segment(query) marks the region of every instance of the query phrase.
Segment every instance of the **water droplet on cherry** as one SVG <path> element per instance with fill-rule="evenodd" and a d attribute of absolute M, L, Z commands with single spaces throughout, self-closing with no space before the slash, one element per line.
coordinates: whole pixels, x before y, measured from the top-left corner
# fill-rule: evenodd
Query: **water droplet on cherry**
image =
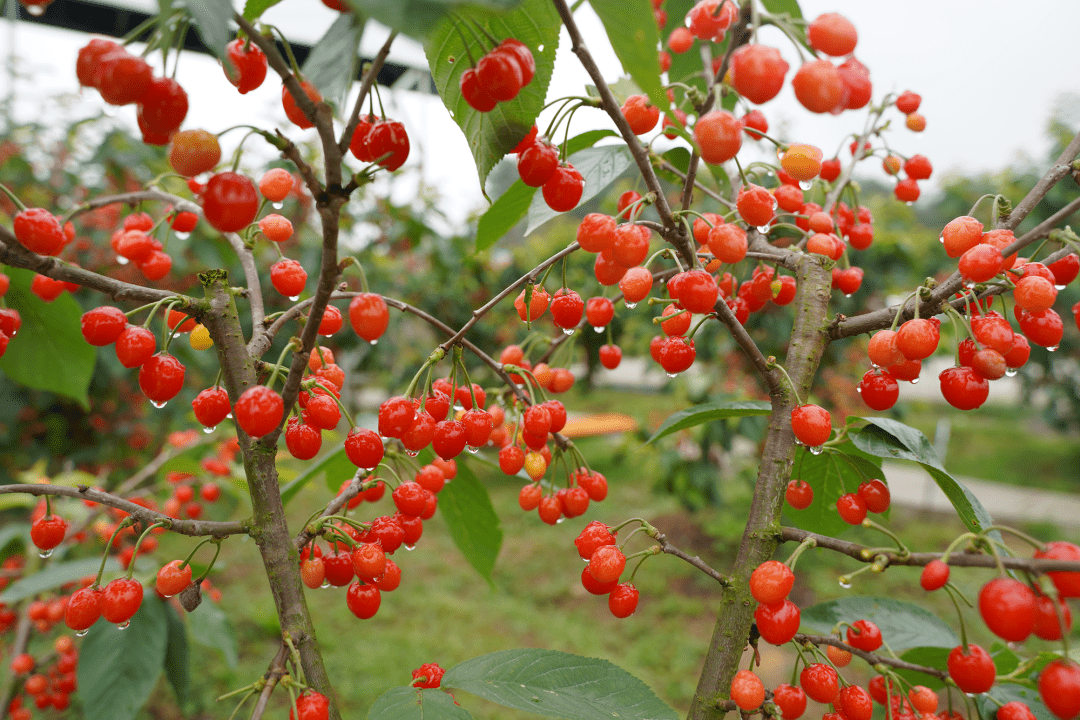
<path fill-rule="evenodd" d="M 852 294 L 850 293 L 845 293 L 844 296 L 846 298 L 851 298 L 852 296 Z"/>
<path fill-rule="evenodd" d="M 230 411 L 226 416 L 227 419 L 233 419 L 233 415 Z"/>
<path fill-rule="evenodd" d="M 130 620 L 128 620 L 121 623 L 116 626 L 118 630 L 123 630 L 127 629 L 130 625 Z"/>
<path fill-rule="evenodd" d="M 920 378 L 918 377 L 916 377 L 911 380 L 910 379 L 910 384 L 912 384 L 913 385 L 918 383 Z"/>
<path fill-rule="evenodd" d="M 605 328 L 606 327 L 600 326 L 593 326 L 593 328 L 594 332 L 599 333 L 600 333 L 604 332 Z"/>
<path fill-rule="evenodd" d="M 479 447 L 473 446 L 467 446 L 466 449 L 470 454 L 474 454 L 478 453 Z"/>
<path fill-rule="evenodd" d="M 410 551 L 410 552 L 414 550 L 416 546 L 415 544 L 411 545 L 407 544 L 403 544 L 403 546 L 406 551 Z"/>
<path fill-rule="evenodd" d="M 1007 368 L 1005 374 L 1008 377 L 1014 377 L 1018 374 L 1018 370 L 1015 368 Z"/>
<path fill-rule="evenodd" d="M 326 589 L 331 587 L 331 583 L 327 580 L 324 580 L 322 584 L 320 585 L 320 589 Z"/>
<path fill-rule="evenodd" d="M 38 17 L 44 14 L 45 10 L 44 6 L 36 5 L 31 5 L 29 6 L 24 6 L 25 10 L 32 16 Z"/>
<path fill-rule="evenodd" d="M 130 261 L 125 257 L 118 255 L 116 258 L 118 264 L 122 266 L 127 265 Z"/>
<path fill-rule="evenodd" d="M 416 457 L 419 453 L 418 451 L 410 450 L 406 450 L 407 455 L 410 457 Z"/>
<path fill-rule="evenodd" d="M 562 330 L 563 334 L 567 336 L 571 336 L 574 334 L 575 330 L 574 328 L 563 328 Z"/>
<path fill-rule="evenodd" d="M 89 631 L 89 629 L 86 629 L 78 631 L 74 634 L 78 637 L 83 637 L 87 635 Z"/>
<path fill-rule="evenodd" d="M 204 426 L 203 431 L 205 434 L 209 434 L 213 433 L 216 428 L 216 426 Z"/>
<path fill-rule="evenodd" d="M 178 239 L 185 240 L 189 238 L 191 233 L 189 232 L 175 232 L 175 234 Z"/>
<path fill-rule="evenodd" d="M 283 207 L 283 203 L 282 201 L 272 202 L 272 207 L 279 210 Z"/>
<path fill-rule="evenodd" d="M 556 524 L 560 524 L 564 522 L 566 519 L 566 518 L 562 516 L 557 519 Z"/>
<path fill-rule="evenodd" d="M 809 447 L 809 451 L 814 455 L 820 455 L 824 450 L 823 446 L 819 446 Z"/>
<path fill-rule="evenodd" d="M 1046 348 L 1048 352 L 1056 352 L 1059 348 L 1058 344 L 1053 346 L 1050 346 Z"/>
<path fill-rule="evenodd" d="M 53 551 L 51 548 L 47 550 L 43 550 L 39 551 L 39 557 L 43 559 L 47 559 L 52 555 Z"/>
<path fill-rule="evenodd" d="M 167 401 L 163 402 L 151 401 L 152 405 L 157 409 L 161 409 L 165 407 L 167 403 Z"/>
<path fill-rule="evenodd" d="M 851 589 L 852 583 L 848 580 L 846 576 L 842 576 L 838 582 L 839 586 L 843 589 Z"/>
<path fill-rule="evenodd" d="M 856 390 L 858 393 L 862 393 L 862 387 L 861 385 L 857 385 Z"/>
<path fill-rule="evenodd" d="M 1061 291 L 1065 289 L 1066 285 L 1055 284 L 1055 288 L 1056 290 Z"/>
<path fill-rule="evenodd" d="M 370 345 L 373 346 L 377 345 L 378 341 L 376 338 L 375 340 L 368 341 Z"/>
<path fill-rule="evenodd" d="M 295 302 L 296 301 L 299 299 L 299 295 L 294 295 L 296 296 L 288 296 L 288 300 Z"/>
<path fill-rule="evenodd" d="M 667 377 L 671 378 L 673 379 L 677 377 L 678 373 L 666 373 Z"/>
<path fill-rule="evenodd" d="M 939 242 L 943 244 L 944 244 L 945 240 L 943 235 L 942 235 L 940 236 L 939 237 Z"/>
<path fill-rule="evenodd" d="M 810 190 L 812 186 L 812 182 L 807 180 L 803 180 L 799 182 L 799 187 L 804 191 Z"/>
<path fill-rule="evenodd" d="M 906 200 L 905 205 L 909 207 L 913 206 L 913 201 L 907 201 Z"/>
<path fill-rule="evenodd" d="M 756 229 L 759 233 L 766 235 L 768 234 L 771 228 L 769 225 L 765 225 L 761 226 L 757 226 Z"/>
<path fill-rule="evenodd" d="M 624 301 L 625 307 L 630 310 L 634 309 L 637 305 L 637 303 L 635 302 L 628 302 Z"/>

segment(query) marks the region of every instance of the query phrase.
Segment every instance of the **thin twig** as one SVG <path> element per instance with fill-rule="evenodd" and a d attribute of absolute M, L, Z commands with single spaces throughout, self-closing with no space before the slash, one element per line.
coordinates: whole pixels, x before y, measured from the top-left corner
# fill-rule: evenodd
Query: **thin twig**
<path fill-rule="evenodd" d="M 845 643 L 836 637 L 805 634 L 800 633 L 793 636 L 793 641 L 800 644 L 829 645 L 848 652 L 864 660 L 873 667 L 884 665 L 898 669 L 918 672 L 944 680 L 948 677 L 948 672 L 934 667 L 924 666 L 899 659 L 867 652 Z"/>
<path fill-rule="evenodd" d="M 352 137 L 358 124 L 362 110 L 362 106 L 377 78 L 389 54 L 391 46 L 398 34 L 396 30 L 391 32 L 371 63 L 362 79 L 358 95 L 349 118 L 338 142 L 339 151 L 343 157 L 349 148 Z"/>
<path fill-rule="evenodd" d="M 265 682 L 250 716 L 250 720 L 261 720 L 266 709 L 272 692 L 278 682 L 287 672 L 286 661 L 289 656 L 289 647 L 283 642 L 278 652 L 272 660 L 263 677 Z"/>
<path fill-rule="evenodd" d="M 715 580 L 722 586 L 727 586 L 731 583 L 728 578 L 707 564 L 698 555 L 692 556 L 676 547 L 669 542 L 665 534 L 660 533 L 656 536 L 651 536 L 659 545 L 663 552 L 681 558 L 691 565 Z"/>
<path fill-rule="evenodd" d="M 1070 173 L 1072 163 L 1080 153 L 1080 133 L 1078 133 L 1065 148 L 1055 163 L 1021 201 L 1009 216 L 1003 227 L 1010 229 L 1015 229 L 1048 193 L 1051 188 L 1059 181 Z"/>

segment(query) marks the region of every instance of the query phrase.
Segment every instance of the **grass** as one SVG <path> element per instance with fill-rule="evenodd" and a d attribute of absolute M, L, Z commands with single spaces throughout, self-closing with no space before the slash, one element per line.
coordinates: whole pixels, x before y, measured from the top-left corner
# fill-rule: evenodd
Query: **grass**
<path fill-rule="evenodd" d="M 636 616 L 618 621 L 607 612 L 606 599 L 589 596 L 580 585 L 581 564 L 572 542 L 585 523 L 596 518 L 612 524 L 633 516 L 649 519 L 679 547 L 698 554 L 722 572 L 730 566 L 746 505 L 686 513 L 675 497 L 651 492 L 660 469 L 661 449 L 635 450 L 638 441 L 591 437 L 578 441 L 586 456 L 610 481 L 610 496 L 584 516 L 550 527 L 516 507 L 519 482 L 491 472 L 477 461 L 470 464 L 488 488 L 505 536 L 491 585 L 482 579 L 456 550 L 440 515 L 429 522 L 415 552 L 398 551 L 394 558 L 404 572 L 400 589 L 384 595 L 380 611 L 372 620 L 359 621 L 345 609 L 345 588 L 308 591 L 308 599 L 330 676 L 335 680 L 345 718 L 360 718 L 386 688 L 409 683 L 411 670 L 428 661 L 447 667 L 482 654 L 516 647 L 541 647 L 608 659 L 645 681 L 661 698 L 683 713 L 690 705 L 721 597 L 711 579 L 670 555 L 647 559 L 635 579 L 642 599 Z M 225 593 L 222 603 L 235 625 L 241 650 L 238 667 L 228 669 L 219 653 L 194 646 L 196 717 L 225 717 L 232 708 L 217 707 L 212 698 L 260 678 L 276 649 L 279 637 L 269 589 L 252 541 L 235 537 L 223 545 L 221 568 L 212 579 Z M 851 591 L 840 590 L 836 577 L 859 566 L 851 559 L 812 550 L 800 558 L 793 599 L 802 607 L 849 593 L 880 595 L 916 602 L 955 625 L 955 612 L 943 593 L 928 595 L 917 587 L 918 569 L 894 568 L 879 576 L 862 574 Z M 635 415 L 648 431 L 680 405 L 674 398 L 601 390 L 573 399 L 574 408 Z M 955 518 L 894 511 L 887 525 L 920 550 L 941 549 L 963 529 Z M 1018 431 L 1016 417 L 993 412 L 968 417 L 982 432 L 954 423 L 954 445 L 969 443 L 966 433 L 999 438 L 1011 421 L 1014 432 L 1003 458 L 1024 457 L 1042 438 L 1036 432 Z M 762 648 L 762 672 L 767 684 L 789 681 L 794 657 L 789 649 Z M 479 720 L 532 718 L 459 692 L 459 700 Z M 295 523 L 317 509 L 325 494 L 320 483 L 307 488 L 288 510 Z M 163 682 L 143 717 L 178 718 L 171 692 Z M 989 571 L 954 572 L 969 598 L 993 573 Z M 164 557 L 179 556 L 190 546 L 186 539 L 163 536 Z M 977 451 L 950 454 L 950 468 L 962 474 L 987 475 L 958 461 Z M 850 539 L 888 545 L 888 538 L 853 529 Z M 1065 486 L 1072 464 L 1049 468 L 1048 476 Z M 991 641 L 970 610 L 966 615 L 976 640 Z M 933 424 L 930 410 L 909 419 L 915 426 Z M 284 717 L 284 693 L 274 693 L 275 716 Z M 849 680 L 869 677 L 854 665 L 846 674 Z M 631 540 L 630 551 L 648 547 L 644 538 Z M 747 498 L 747 487 L 726 497 Z M 377 505 L 381 513 L 391 506 L 387 497 Z M 724 484 L 746 483 L 742 479 L 724 478 Z M 784 559 L 792 548 L 785 546 L 777 556 Z M 1040 536 L 1054 531 L 1040 527 Z"/>

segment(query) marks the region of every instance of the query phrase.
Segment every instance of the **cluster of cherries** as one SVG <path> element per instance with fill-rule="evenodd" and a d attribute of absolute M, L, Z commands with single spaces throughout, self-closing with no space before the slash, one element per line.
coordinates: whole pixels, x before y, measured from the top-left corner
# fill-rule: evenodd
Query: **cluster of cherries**
<path fill-rule="evenodd" d="M 546 138 L 538 136 L 538 128 L 534 125 L 529 132 L 512 151 L 518 155 L 517 168 L 522 182 L 531 187 L 541 187 L 543 196 L 548 206 L 555 211 L 564 212 L 571 210 L 578 205 L 584 190 L 584 178 L 574 166 L 565 160 L 560 160 L 560 150 Z"/>
<path fill-rule="evenodd" d="M 581 575 L 581 584 L 592 595 L 607 595 L 609 610 L 616 618 L 625 618 L 635 613 L 639 600 L 639 592 L 631 580 L 621 583 L 619 581 L 626 567 L 627 559 L 622 550 L 616 543 L 618 531 L 601 522 L 593 521 L 586 526 L 574 541 L 581 558 L 588 562 Z"/>
<path fill-rule="evenodd" d="M 179 129 L 188 111 L 187 93 L 175 80 L 165 77 L 155 77 L 152 68 L 142 57 L 130 54 L 121 44 L 101 38 L 94 38 L 78 52 L 76 72 L 80 86 L 96 88 L 107 103 L 118 106 L 137 104 L 137 121 L 145 143 L 155 145 L 165 145 L 172 133 Z"/>
<path fill-rule="evenodd" d="M 12 675 L 21 678 L 21 692 L 12 698 L 6 712 L 12 720 L 29 720 L 34 716 L 29 703 L 39 710 L 53 709 L 61 713 L 70 706 L 70 696 L 77 688 L 78 651 L 71 637 L 64 635 L 56 638 L 53 648 L 56 657 L 50 661 L 44 658 L 39 662 L 30 653 L 22 653 L 14 657 L 10 666 Z"/>
<path fill-rule="evenodd" d="M 460 76 L 460 91 L 466 102 L 474 109 L 482 113 L 491 112 L 498 103 L 513 100 L 533 79 L 536 69 L 535 60 L 529 47 L 515 38 L 507 38 L 481 58 L 474 67 L 466 68 Z"/>

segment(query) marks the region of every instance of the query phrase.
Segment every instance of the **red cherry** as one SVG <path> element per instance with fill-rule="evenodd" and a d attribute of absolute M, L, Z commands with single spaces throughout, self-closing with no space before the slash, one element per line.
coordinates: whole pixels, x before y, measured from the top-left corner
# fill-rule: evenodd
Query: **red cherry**
<path fill-rule="evenodd" d="M 722 164 L 735 156 L 741 147 L 743 135 L 743 124 L 730 112 L 723 110 L 713 110 L 699 118 L 693 129 L 695 139 L 698 145 L 702 159 L 711 164 Z"/>
<path fill-rule="evenodd" d="M 192 580 L 192 569 L 190 565 L 181 566 L 182 560 L 173 560 L 162 567 L 158 572 L 155 586 L 158 592 L 166 597 L 170 597 L 178 594 L 189 586 Z"/>
<path fill-rule="evenodd" d="M 807 37 L 811 47 L 828 55 L 839 57 L 850 54 L 856 46 L 858 38 L 857 32 L 853 24 L 845 17 L 837 13 L 825 13 L 816 18 L 807 28 Z"/>
<path fill-rule="evenodd" d="M 786 564 L 771 559 L 760 565 L 752 572 L 749 583 L 750 590 L 754 599 L 760 603 L 767 604 L 777 603 L 785 599 L 792 589 L 794 582 L 794 574 Z"/>
<path fill-rule="evenodd" d="M 167 136 L 178 130 L 186 116 L 188 109 L 187 93 L 174 79 L 161 77 L 153 79 L 146 91 L 139 100 L 138 115 L 139 126 L 153 133 Z"/>
<path fill-rule="evenodd" d="M 791 416 L 792 429 L 798 441 L 809 447 L 817 447 L 822 445 L 828 440 L 832 431 L 830 413 L 819 406 L 810 404 L 803 404 L 792 409 Z"/>
<path fill-rule="evenodd" d="M 384 449 L 381 437 L 375 432 L 365 428 L 353 428 L 349 433 L 344 442 L 347 456 L 354 465 L 363 469 L 372 469 L 380 463 L 384 454 Z"/>
<path fill-rule="evenodd" d="M 349 587 L 346 598 L 346 603 L 349 610 L 360 619 L 368 619 L 374 616 L 377 612 L 381 603 L 381 595 L 379 589 L 374 585 L 363 584 L 358 581 L 352 583 Z"/>
<path fill-rule="evenodd" d="M 12 223 L 12 229 L 18 241 L 31 251 L 43 255 L 55 255 L 61 251 L 66 243 L 66 237 L 59 221 L 51 212 L 42 208 L 30 208 L 16 213 Z"/>
<path fill-rule="evenodd" d="M 745 711 L 755 710 L 761 706 L 765 698 L 765 688 L 760 678 L 750 670 L 741 670 L 736 673 L 731 682 L 729 696 L 739 708 Z"/>
<path fill-rule="evenodd" d="M 284 405 L 281 397 L 275 390 L 263 385 L 256 385 L 245 390 L 237 400 L 234 411 L 234 416 L 240 428 L 253 438 L 259 438 L 272 432 L 280 425 L 284 412 Z"/>
<path fill-rule="evenodd" d="M 948 581 L 950 572 L 947 564 L 940 560 L 936 559 L 929 562 L 924 568 L 920 577 L 920 583 L 924 590 L 928 591 L 932 591 L 942 588 Z"/>
<path fill-rule="evenodd" d="M 464 450 L 467 440 L 464 424 L 459 421 L 447 419 L 436 423 L 432 440 L 432 448 L 441 459 L 448 460 L 454 458 Z"/>
<path fill-rule="evenodd" d="M 565 212 L 571 210 L 577 206 L 582 196 L 585 182 L 583 176 L 569 163 L 559 165 L 551 176 L 542 186 L 542 193 L 545 201 L 551 209 L 557 212 Z"/>
<path fill-rule="evenodd" d="M 99 90 L 103 99 L 108 103 L 119 106 L 138 102 L 148 89 L 153 79 L 152 69 L 143 58 L 130 54 L 122 48 L 118 48 L 98 58 L 99 69 L 95 76 L 95 85 Z"/>
<path fill-rule="evenodd" d="M 305 423 L 299 422 L 298 418 L 291 418 L 286 427 L 285 436 L 287 448 L 292 456 L 300 460 L 310 459 L 316 456 L 321 448 L 322 437 L 319 429 Z"/>
<path fill-rule="evenodd" d="M 895 405 L 899 395 L 899 388 L 895 378 L 889 372 L 878 369 L 866 372 L 857 387 L 861 397 L 868 407 L 879 412 L 889 409 Z"/>
<path fill-rule="evenodd" d="M 117 356 L 123 366 L 127 368 L 139 367 L 148 361 L 153 355 L 156 348 L 156 339 L 153 333 L 145 327 L 129 325 L 117 336 L 115 349 Z"/>
<path fill-rule="evenodd" d="M 475 68 L 476 80 L 479 87 L 497 102 L 504 102 L 514 99 L 518 94 L 524 82 L 521 66 L 515 54 L 502 51 L 499 47 L 481 57 Z"/>
<path fill-rule="evenodd" d="M 1029 586 L 1013 578 L 1000 577 L 987 582 L 981 589 L 979 595 L 979 609 L 984 621 L 992 632 L 1010 642 L 1021 642 L 1028 637 L 1034 628 L 1036 596 Z"/>
<path fill-rule="evenodd" d="M 912 360 L 921 360 L 933 354 L 937 347 L 939 334 L 930 321 L 925 319 L 913 319 L 902 323 L 896 335 L 896 345 L 905 358 Z"/>
<path fill-rule="evenodd" d="M 632 583 L 623 583 L 619 584 L 610 591 L 608 604 L 610 612 L 617 618 L 623 618 L 628 617 L 636 611 L 639 599 L 639 592 Z"/>
<path fill-rule="evenodd" d="M 680 337 L 665 338 L 660 349 L 659 358 L 660 364 L 669 375 L 674 375 L 689 369 L 692 365 L 696 356 L 696 352 L 693 340 Z"/>
<path fill-rule="evenodd" d="M 868 692 L 858 685 L 849 685 L 840 690 L 837 702 L 843 712 L 843 716 L 848 720 L 870 720 L 873 714 L 873 702 Z"/>
<path fill-rule="evenodd" d="M 307 129 L 313 127 L 313 123 L 299 107 L 290 90 L 283 84 L 281 92 L 282 105 L 287 118 L 295 125 L 301 129 Z M 301 89 L 310 101 L 316 105 L 322 101 L 321 95 L 316 87 L 307 80 L 301 80 Z"/>
<path fill-rule="evenodd" d="M 1041 550 L 1037 550 L 1034 554 L 1034 558 L 1072 561 L 1080 561 L 1080 547 L 1070 542 L 1064 541 L 1051 541 Z M 1060 595 L 1065 598 L 1080 597 L 1080 572 L 1056 571 L 1047 571 L 1047 575 L 1051 580 Z"/>
<path fill-rule="evenodd" d="M 402 122 L 382 120 L 373 124 L 367 138 L 367 147 L 373 161 L 377 161 L 379 165 L 391 171 L 397 170 L 404 164 L 408 157 L 411 149 L 408 135 Z"/>
<path fill-rule="evenodd" d="M 986 692 L 993 686 L 996 675 L 996 670 L 992 659 L 982 647 L 974 644 L 969 644 L 966 649 L 961 646 L 954 648 L 950 653 L 947 660 L 947 665 L 950 676 L 962 692 L 973 694 Z"/>
<path fill-rule="evenodd" d="M 599 546 L 590 557 L 588 568 L 594 579 L 601 583 L 606 583 L 618 580 L 625 568 L 626 558 L 619 548 L 614 544 Z"/>
<path fill-rule="evenodd" d="M 91 586 L 78 590 L 71 595 L 65 608 L 64 617 L 65 624 L 71 629 L 77 632 L 85 631 L 94 624 L 100 616 L 103 598 L 103 588 Z"/>
<path fill-rule="evenodd" d="M 326 720 L 329 715 L 329 701 L 327 697 L 316 691 L 307 689 L 296 698 L 295 707 L 296 716 L 294 719 L 294 712 L 290 709 L 290 720 Z"/>
<path fill-rule="evenodd" d="M 846 636 L 848 644 L 858 649 L 868 652 L 873 652 L 882 646 L 883 642 L 881 631 L 876 624 L 871 621 L 860 619 L 853 623 L 847 630 Z"/>
<path fill-rule="evenodd" d="M 237 38 L 226 45 L 226 62 L 224 66 L 226 78 L 239 90 L 240 94 L 245 94 L 261 86 L 267 74 L 268 62 L 264 53 L 252 42 Z"/>
<path fill-rule="evenodd" d="M 969 410 L 979 408 L 986 400 L 989 393 L 989 384 L 987 380 L 979 375 L 971 367 L 962 366 L 945 369 L 939 376 L 941 391 L 947 402 L 957 408 L 963 410 Z"/>
<path fill-rule="evenodd" d="M 117 578 L 106 585 L 103 592 L 101 609 L 102 615 L 109 623 L 123 624 L 129 621 L 136 613 L 141 605 L 143 597 L 143 587 L 140 582 L 132 578 Z"/>
<path fill-rule="evenodd" d="M 1080 666 L 1068 659 L 1057 659 L 1048 664 L 1040 674 L 1038 684 L 1039 691 L 1042 701 L 1052 713 L 1063 720 L 1070 720 L 1080 714 Z"/>
<path fill-rule="evenodd" d="M 559 166 L 559 154 L 557 148 L 545 142 L 537 142 L 518 156 L 517 168 L 522 181 L 530 187 L 540 187 L 545 185 L 554 175 Z M 611 224 L 611 231 L 614 232 L 614 220 Z"/>
<path fill-rule="evenodd" d="M 754 614 L 755 622 L 762 638 L 767 642 L 774 645 L 782 645 L 790 641 L 798 631 L 801 614 L 798 607 L 786 599 L 781 602 L 770 605 L 759 605 Z"/>
<path fill-rule="evenodd" d="M 1020 329 L 1030 342 L 1043 347 L 1056 349 L 1059 345 L 1063 336 L 1063 324 L 1059 315 L 1052 308 L 1037 312 L 1021 312 L 1019 318 Z"/>
<path fill-rule="evenodd" d="M 184 365 L 173 356 L 162 353 L 151 356 L 141 367 L 138 378 L 140 387 L 144 394 L 155 403 L 162 404 L 173 398 L 182 388 L 186 369 Z"/>
<path fill-rule="evenodd" d="M 1068 285 L 1075 279 L 1080 271 L 1080 256 L 1074 253 L 1072 253 L 1049 265 L 1048 267 L 1054 276 L 1054 281 L 1055 285 L 1060 286 Z"/>
<path fill-rule="evenodd" d="M 1063 631 L 1070 632 L 1072 625 L 1072 617 L 1068 604 L 1059 598 L 1056 601 L 1047 596 L 1039 594 L 1036 599 L 1034 634 L 1041 639 L 1054 641 L 1062 639 Z"/>
<path fill-rule="evenodd" d="M 577 292 L 561 287 L 554 295 L 550 307 L 553 320 L 558 327 L 565 329 L 573 329 L 580 323 L 584 308 L 584 303 Z"/>
<path fill-rule="evenodd" d="M 370 343 L 377 341 L 386 330 L 389 319 L 388 308 L 381 295 L 373 293 L 361 293 L 352 299 L 349 308 L 349 320 L 355 332 L 362 338 Z"/>
<path fill-rule="evenodd" d="M 815 113 L 829 112 L 836 108 L 842 99 L 843 84 L 837 69 L 830 61 L 822 59 L 805 62 L 796 73 L 791 83 L 799 102 L 807 109 Z"/>
<path fill-rule="evenodd" d="M 738 93 L 751 102 L 758 104 L 767 102 L 776 96 L 782 88 L 785 75 L 790 67 L 776 48 L 758 44 L 748 44 L 737 49 L 732 55 L 730 63 L 732 83 Z"/>
<path fill-rule="evenodd" d="M 305 288 L 308 276 L 301 264 L 292 259 L 284 258 L 273 264 L 270 269 L 271 283 L 280 294 L 290 298 L 298 297 Z"/>
<path fill-rule="evenodd" d="M 607 369 L 615 369 L 620 365 L 622 357 L 622 353 L 621 349 L 618 345 L 606 344 L 599 348 L 598 353 L 600 363 Z"/>
<path fill-rule="evenodd" d="M 30 534 L 34 545 L 42 551 L 50 551 L 62 542 L 67 531 L 67 522 L 59 516 L 54 514 L 50 514 L 39 518 L 32 523 Z"/>
<path fill-rule="evenodd" d="M 796 510 L 803 510 L 810 506 L 813 500 L 813 491 L 811 486 L 803 480 L 797 479 L 789 481 L 786 491 L 785 496 L 786 501 Z"/>
<path fill-rule="evenodd" d="M 836 700 L 839 693 L 839 680 L 836 672 L 831 666 L 821 663 L 814 663 L 804 667 L 800 673 L 800 684 L 807 696 L 819 703 L 830 703 Z"/>
<path fill-rule="evenodd" d="M 81 321 L 81 329 L 84 339 L 92 345 L 100 347 L 111 344 L 116 341 L 119 336 L 127 326 L 127 319 L 123 311 L 111 306 L 102 306 L 88 311 L 83 314 Z"/>
<path fill-rule="evenodd" d="M 100 82 L 101 58 L 110 53 L 122 49 L 121 45 L 113 41 L 100 38 L 93 38 L 83 47 L 78 52 L 76 67 L 76 73 L 80 85 L 87 87 L 97 87 Z"/>
<path fill-rule="evenodd" d="M 846 493 L 839 497 L 836 504 L 838 512 L 843 520 L 850 525 L 860 525 L 866 517 L 867 509 L 865 501 L 856 493 Z"/>
<path fill-rule="evenodd" d="M 868 511 L 879 514 L 888 510 L 891 502 L 891 495 L 889 490 L 885 483 L 877 479 L 873 479 L 859 484 L 858 493 L 865 503 L 867 507 Z"/>
<path fill-rule="evenodd" d="M 806 693 L 799 687 L 785 683 L 778 686 L 773 692 L 773 701 L 780 708 L 783 720 L 797 720 L 806 710 Z"/>
<path fill-rule="evenodd" d="M 246 227 L 254 221 L 259 208 L 259 199 L 253 183 L 248 177 L 238 173 L 228 171 L 215 174 L 207 183 L 202 198 L 204 215 L 209 224 L 221 232 L 236 232 Z"/>

